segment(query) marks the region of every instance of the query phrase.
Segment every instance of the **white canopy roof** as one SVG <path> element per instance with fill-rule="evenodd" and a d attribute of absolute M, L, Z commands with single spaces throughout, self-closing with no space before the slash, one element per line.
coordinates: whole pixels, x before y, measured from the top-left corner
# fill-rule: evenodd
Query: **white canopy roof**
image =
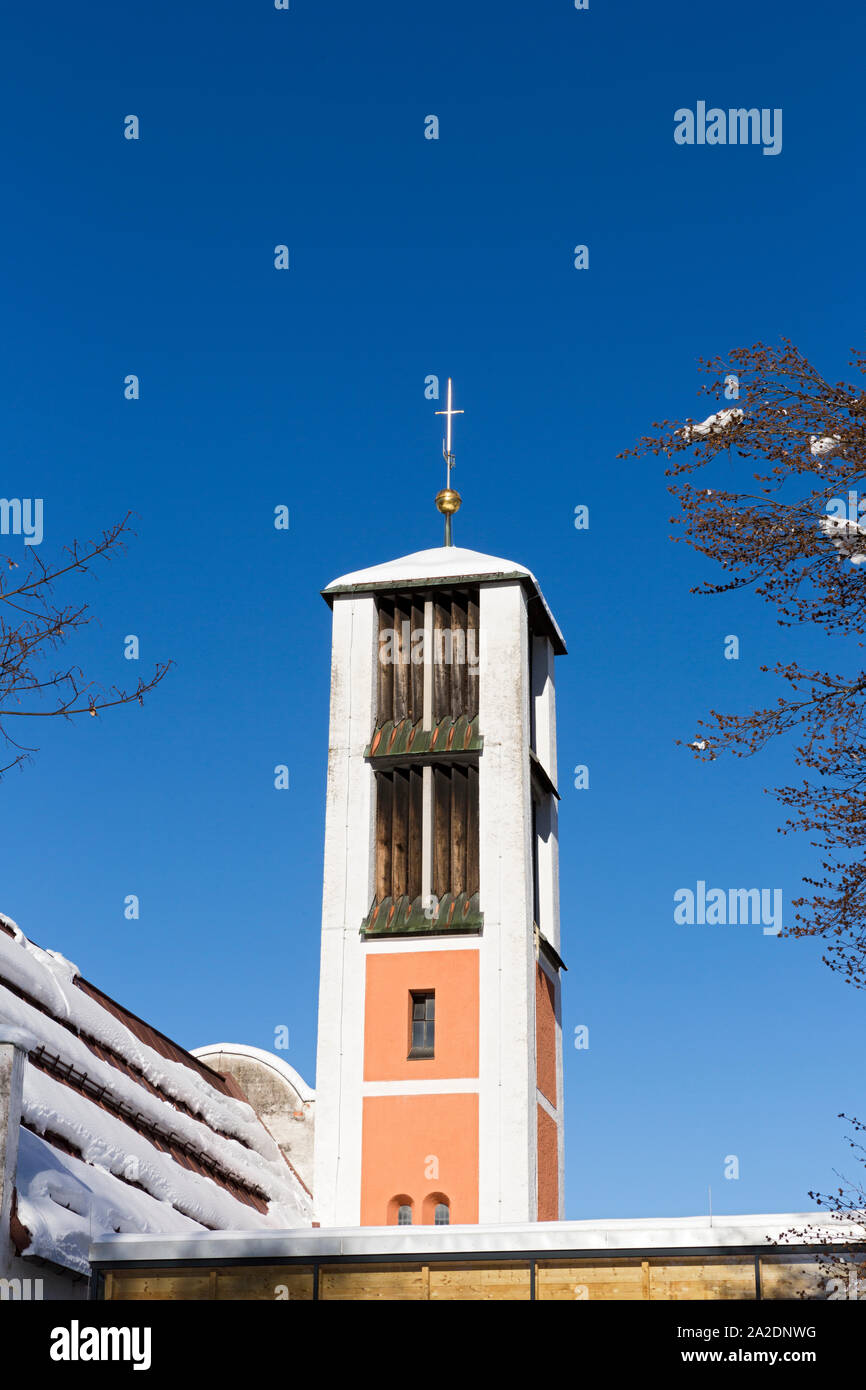
<path fill-rule="evenodd" d="M 682 1251 L 756 1247 L 773 1256 L 784 1252 L 785 1246 L 801 1247 L 863 1241 L 862 1224 L 837 1221 L 830 1215 L 816 1210 L 806 1213 L 757 1215 L 726 1215 L 524 1223 L 401 1227 L 334 1227 L 275 1230 L 205 1232 L 191 1236 L 128 1233 L 96 1235 L 90 1250 L 91 1261 L 119 1265 L 126 1262 L 259 1259 L 277 1261 L 287 1257 L 326 1258 L 330 1256 L 351 1256 L 359 1259 L 383 1255 L 398 1259 L 420 1259 L 425 1254 L 459 1253 L 518 1258 L 525 1254 L 598 1255 L 619 1252 Z"/>

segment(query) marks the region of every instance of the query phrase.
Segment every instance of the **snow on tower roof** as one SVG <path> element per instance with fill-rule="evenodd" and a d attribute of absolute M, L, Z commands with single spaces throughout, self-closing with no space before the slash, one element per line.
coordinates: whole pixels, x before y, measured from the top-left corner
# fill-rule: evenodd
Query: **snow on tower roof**
<path fill-rule="evenodd" d="M 343 593 L 360 593 L 388 589 L 474 582 L 490 583 L 519 579 L 532 598 L 537 599 L 537 626 L 547 631 L 558 654 L 566 654 L 564 639 L 535 577 L 529 569 L 516 562 L 457 546 L 441 546 L 418 552 L 344 575 L 334 580 L 321 591 L 330 604 L 335 595 Z"/>
<path fill-rule="evenodd" d="M 482 577 L 488 580 L 509 577 L 533 577 L 528 569 L 514 562 L 456 546 L 440 546 L 395 559 L 342 576 L 327 586 L 324 593 L 359 587 L 379 587 L 384 584 L 415 582 L 437 582 L 443 579 L 465 579 Z"/>
<path fill-rule="evenodd" d="M 311 1219 L 310 1195 L 234 1081 L 218 1073 L 82 979 L 76 965 L 28 940 L 16 924 L 0 913 L 0 1041 L 13 1041 L 28 1054 L 23 1076 L 20 1145 L 15 1184 L 17 1206 L 11 1235 L 20 1254 L 35 1255 L 86 1274 L 88 1243 L 97 1233 L 235 1230 L 306 1225 Z"/>

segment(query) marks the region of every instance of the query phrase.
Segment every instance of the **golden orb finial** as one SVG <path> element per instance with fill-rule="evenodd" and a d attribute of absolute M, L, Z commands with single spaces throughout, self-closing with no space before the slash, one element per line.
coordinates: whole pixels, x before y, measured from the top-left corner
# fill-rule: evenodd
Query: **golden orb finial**
<path fill-rule="evenodd" d="M 459 493 L 449 487 L 441 490 L 436 496 L 435 500 L 437 508 L 442 514 L 447 516 L 452 515 L 458 511 L 462 503 L 462 499 Z"/>

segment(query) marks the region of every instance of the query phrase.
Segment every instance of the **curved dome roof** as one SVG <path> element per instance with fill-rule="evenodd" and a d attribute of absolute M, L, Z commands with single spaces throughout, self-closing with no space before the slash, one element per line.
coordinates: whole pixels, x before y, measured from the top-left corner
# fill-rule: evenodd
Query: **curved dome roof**
<path fill-rule="evenodd" d="M 284 1060 L 275 1054 L 251 1045 L 227 1043 L 220 1043 L 191 1049 L 192 1056 L 201 1058 L 219 1054 L 242 1057 L 255 1062 L 274 1071 L 290 1084 L 304 1102 L 315 1100 L 315 1092 L 304 1080 L 297 1071 Z"/>

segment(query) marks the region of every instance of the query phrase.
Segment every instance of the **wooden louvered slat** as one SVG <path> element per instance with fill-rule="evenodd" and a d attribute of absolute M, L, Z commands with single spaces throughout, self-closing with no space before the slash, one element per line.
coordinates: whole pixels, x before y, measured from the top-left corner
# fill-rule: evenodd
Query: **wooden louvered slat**
<path fill-rule="evenodd" d="M 379 772 L 376 776 L 377 816 L 376 889 L 376 899 L 380 902 L 391 893 L 391 881 L 393 790 L 393 781 L 392 774 Z"/>
<path fill-rule="evenodd" d="M 393 774 L 393 810 L 391 864 L 391 897 L 396 898 L 406 894 L 408 879 L 409 807 L 409 774 L 396 769 Z"/>
<path fill-rule="evenodd" d="M 395 652 L 394 679 L 394 720 L 399 721 L 409 717 L 410 670 L 408 645 L 405 641 L 409 624 L 409 608 L 401 601 L 396 601 L 394 606 Z"/>
<path fill-rule="evenodd" d="M 455 894 L 465 891 L 466 881 L 466 839 L 468 802 L 466 774 L 464 768 L 455 767 L 451 768 L 451 811 L 450 844 L 451 872 L 450 891 Z"/>
<path fill-rule="evenodd" d="M 450 863 L 451 840 L 450 833 L 450 780 L 446 768 L 434 767 L 434 783 L 433 806 L 434 814 L 433 837 L 433 892 L 438 898 L 450 891 L 451 868 Z"/>
<path fill-rule="evenodd" d="M 379 622 L 379 636 L 377 654 L 377 700 L 376 723 L 378 728 L 387 721 L 393 720 L 393 696 L 394 666 L 389 657 L 392 645 L 386 641 L 386 634 L 392 630 L 394 622 L 393 605 L 386 600 L 382 600 L 379 604 L 378 616 Z"/>
<path fill-rule="evenodd" d="M 411 639 L 410 716 L 414 722 L 420 720 L 423 714 L 424 664 L 422 659 L 424 652 L 422 639 L 424 630 L 424 605 L 413 601 L 411 609 Z"/>
<path fill-rule="evenodd" d="M 479 605 L 475 598 L 470 597 L 467 602 L 467 625 L 466 632 L 467 654 L 467 680 L 466 713 L 473 718 L 477 716 L 479 704 L 479 668 L 480 646 Z"/>
<path fill-rule="evenodd" d="M 422 887 L 423 801 L 423 774 L 421 768 L 412 768 L 409 774 L 409 801 L 408 834 L 409 841 L 407 890 L 409 897 L 413 900 L 421 895 Z"/>
<path fill-rule="evenodd" d="M 480 892 L 480 869 L 479 862 L 480 846 L 479 823 L 479 769 L 471 765 L 467 770 L 467 820 L 466 843 L 466 878 L 465 891 L 470 895 Z"/>
<path fill-rule="evenodd" d="M 467 712 L 468 685 L 466 659 L 466 611 L 463 603 L 455 598 L 451 604 L 451 680 L 450 713 L 453 719 Z"/>
<path fill-rule="evenodd" d="M 435 723 L 450 714 L 451 693 L 450 684 L 450 669 L 445 660 L 448 650 L 448 632 L 450 628 L 450 607 L 436 600 L 434 604 L 433 616 L 434 620 L 433 717 Z"/>

